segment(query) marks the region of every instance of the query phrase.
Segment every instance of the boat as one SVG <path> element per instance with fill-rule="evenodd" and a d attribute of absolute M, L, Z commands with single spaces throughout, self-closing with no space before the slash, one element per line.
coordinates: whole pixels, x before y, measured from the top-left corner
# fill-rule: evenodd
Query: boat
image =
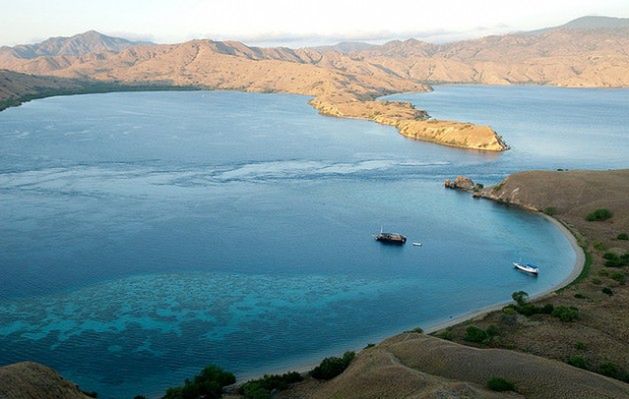
<path fill-rule="evenodd" d="M 538 267 L 534 265 L 521 263 L 517 262 L 513 262 L 514 268 L 520 271 L 531 274 L 537 276 L 539 273 L 539 269 Z"/>
<path fill-rule="evenodd" d="M 398 233 L 384 232 L 382 227 L 380 233 L 374 235 L 375 240 L 383 243 L 390 244 L 403 245 L 406 243 L 407 237 L 403 235 Z"/>
<path fill-rule="evenodd" d="M 422 243 L 420 242 L 413 242 L 412 245 L 414 246 L 421 247 L 422 245 Z"/>

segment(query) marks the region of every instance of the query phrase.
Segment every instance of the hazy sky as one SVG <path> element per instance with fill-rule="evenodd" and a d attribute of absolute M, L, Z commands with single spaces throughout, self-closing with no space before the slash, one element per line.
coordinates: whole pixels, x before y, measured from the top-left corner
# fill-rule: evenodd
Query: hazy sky
<path fill-rule="evenodd" d="M 520 30 L 528 30 L 561 24 L 583 15 L 597 15 L 629 17 L 629 0 L 490 0 L 486 1 L 444 0 L 365 0 L 359 1 L 337 0 L 179 0 L 175 1 L 155 0 L 0 0 L 0 46 L 35 42 L 51 36 L 67 36 L 93 29 L 107 34 L 163 42 L 178 42 L 195 38 L 234 39 L 260 45 L 280 44 L 294 46 L 329 43 L 344 40 L 380 41 L 413 37 L 431 41 L 443 41 Z"/>

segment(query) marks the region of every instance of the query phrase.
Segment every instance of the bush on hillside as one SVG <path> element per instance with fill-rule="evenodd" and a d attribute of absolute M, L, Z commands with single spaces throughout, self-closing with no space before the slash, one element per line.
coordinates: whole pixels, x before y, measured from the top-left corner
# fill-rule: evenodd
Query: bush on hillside
<path fill-rule="evenodd" d="M 620 233 L 616 238 L 619 240 L 629 240 L 629 235 L 626 233 Z"/>
<path fill-rule="evenodd" d="M 589 221 L 602 221 L 610 219 L 613 215 L 613 213 L 609 210 L 604 208 L 600 208 L 590 213 L 586 216 L 586 220 Z"/>
<path fill-rule="evenodd" d="M 212 399 L 217 399 L 222 397 L 222 392 L 224 387 L 235 383 L 236 381 L 234 374 L 225 371 L 219 367 L 214 365 L 210 365 L 205 368 L 192 380 L 186 379 L 183 385 L 178 387 L 174 387 L 167 389 L 166 393 L 163 399 L 195 399 L 199 398 Z"/>
<path fill-rule="evenodd" d="M 342 357 L 331 357 L 323 359 L 319 366 L 315 367 L 310 373 L 311 376 L 317 379 L 324 380 L 329 380 L 339 375 L 348 367 L 355 356 L 355 352 L 345 352 Z"/>
<path fill-rule="evenodd" d="M 558 306 L 552 311 L 552 316 L 559 318 L 562 322 L 571 322 L 579 318 L 579 312 L 577 307 Z"/>
<path fill-rule="evenodd" d="M 239 392 L 243 395 L 245 399 L 270 399 L 274 391 L 283 390 L 287 389 L 292 384 L 303 380 L 303 377 L 298 372 L 290 372 L 280 375 L 265 375 L 262 378 L 248 381 L 239 388 Z"/>
<path fill-rule="evenodd" d="M 575 355 L 577 356 L 572 356 L 568 359 L 567 363 L 575 367 L 577 367 L 583 369 L 588 369 L 588 362 L 581 356 L 579 355 Z"/>
<path fill-rule="evenodd" d="M 484 330 L 476 326 L 470 326 L 466 329 L 466 333 L 463 339 L 470 342 L 478 343 L 482 343 L 489 339 L 489 334 Z"/>
<path fill-rule="evenodd" d="M 487 387 L 492 390 L 498 392 L 511 391 L 515 391 L 515 384 L 504 379 L 499 377 L 492 377 L 487 383 Z"/>

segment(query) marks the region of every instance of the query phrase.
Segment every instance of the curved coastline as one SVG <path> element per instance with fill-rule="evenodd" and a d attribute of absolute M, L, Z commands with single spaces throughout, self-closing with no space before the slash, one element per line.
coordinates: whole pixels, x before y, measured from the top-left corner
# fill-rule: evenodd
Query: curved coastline
<path fill-rule="evenodd" d="M 298 360 L 285 362 L 285 365 L 260 369 L 237 375 L 243 381 L 259 378 L 266 374 L 283 373 L 289 371 L 296 371 L 304 374 L 318 365 L 322 357 L 335 356 L 344 351 L 351 350 L 359 352 L 370 342 L 370 338 L 362 338 L 354 344 L 347 346 L 343 345 L 323 351 L 315 356 L 308 356 Z M 585 254 L 577 239 L 563 223 L 556 219 L 537 211 L 531 211 L 546 219 L 556 227 L 568 241 L 575 254 L 575 259 L 570 274 L 563 280 L 557 284 L 541 292 L 533 294 L 529 297 L 531 301 L 537 301 L 551 296 L 557 291 L 571 284 L 583 271 L 585 263 Z M 439 321 L 424 328 L 422 327 L 424 334 L 430 334 L 458 324 L 477 319 L 481 319 L 490 313 L 496 311 L 513 302 L 509 300 L 490 305 Z M 404 329 L 376 335 L 374 337 L 380 342 L 390 339 L 418 326 L 412 325 Z"/>

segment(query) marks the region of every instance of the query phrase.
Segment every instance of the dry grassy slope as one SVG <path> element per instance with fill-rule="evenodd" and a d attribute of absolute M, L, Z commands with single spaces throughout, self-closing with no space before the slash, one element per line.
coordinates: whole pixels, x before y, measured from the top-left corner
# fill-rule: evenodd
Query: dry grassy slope
<path fill-rule="evenodd" d="M 431 82 L 504 84 L 521 83 L 549 84 L 574 87 L 629 87 L 629 28 L 613 29 L 578 29 L 558 28 L 535 33 L 522 33 L 489 37 L 440 45 L 434 45 L 413 40 L 402 42 L 392 42 L 380 47 L 349 53 L 350 57 L 361 59 L 390 71 L 395 74 L 417 80 Z"/>
<path fill-rule="evenodd" d="M 0 398 L 5 399 L 89 399 L 75 385 L 68 381 L 63 380 L 63 378 L 53 370 L 45 366 L 31 362 L 23 362 L 5 366 L 0 368 Z"/>
<path fill-rule="evenodd" d="M 347 370 L 337 378 L 325 383 L 307 381 L 278 396 L 283 399 L 302 398 L 342 398 L 346 399 L 359 398 L 459 398 L 546 398 L 551 399 L 572 398 L 620 398 L 629 397 L 629 385 L 624 383 L 572 367 L 562 363 L 527 354 L 497 349 L 478 349 L 415 333 L 406 333 L 389 339 L 374 347 L 361 352 Z M 519 394 L 491 392 L 485 388 L 487 381 L 494 376 L 500 376 L 515 383 Z"/>
<path fill-rule="evenodd" d="M 18 73 L 5 70 L 0 70 L 0 111 L 2 108 L 2 101 L 8 99 L 17 98 L 30 95 L 34 95 L 43 90 L 66 90 L 77 89 L 81 87 L 81 83 L 73 80 L 60 78 L 35 76 L 31 75 Z"/>
<path fill-rule="evenodd" d="M 622 242 L 610 240 L 620 232 L 629 232 L 629 170 L 610 171 L 534 171 L 517 173 L 510 176 L 497 186 L 482 191 L 483 196 L 541 211 L 549 207 L 556 208 L 557 216 L 575 226 L 579 232 L 587 236 L 595 237 L 609 245 L 622 245 Z M 597 208 L 607 208 L 614 212 L 614 217 L 608 222 L 594 223 L 585 221 L 585 216 Z"/>

